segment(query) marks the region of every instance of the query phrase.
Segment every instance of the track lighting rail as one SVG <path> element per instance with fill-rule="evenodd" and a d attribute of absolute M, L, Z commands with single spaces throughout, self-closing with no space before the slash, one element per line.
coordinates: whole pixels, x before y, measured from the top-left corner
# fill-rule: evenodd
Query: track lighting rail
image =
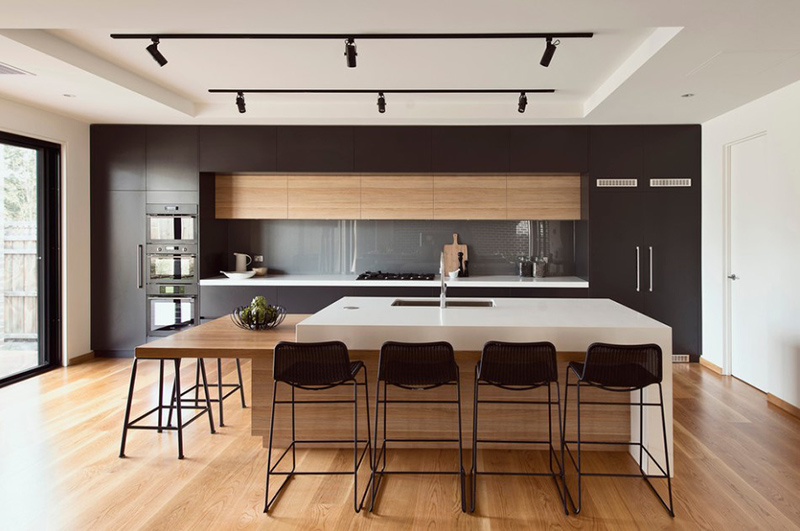
<path fill-rule="evenodd" d="M 380 40 L 406 40 L 429 39 L 439 40 L 456 39 L 554 39 L 593 38 L 594 32 L 526 32 L 498 33 L 493 33 L 320 33 L 300 33 L 296 34 L 276 33 L 172 33 L 114 33 L 109 36 L 114 39 L 158 39 L 162 40 L 175 39 L 197 40 L 210 39 L 300 40 L 349 39 Z"/>
<path fill-rule="evenodd" d="M 209 89 L 208 93 L 238 93 L 253 94 L 257 93 L 280 94 L 297 94 L 301 93 L 312 94 L 353 94 L 382 93 L 386 94 L 390 93 L 401 94 L 497 94 L 520 93 L 555 93 L 555 89 L 463 89 L 238 89 L 224 88 L 222 89 Z"/>

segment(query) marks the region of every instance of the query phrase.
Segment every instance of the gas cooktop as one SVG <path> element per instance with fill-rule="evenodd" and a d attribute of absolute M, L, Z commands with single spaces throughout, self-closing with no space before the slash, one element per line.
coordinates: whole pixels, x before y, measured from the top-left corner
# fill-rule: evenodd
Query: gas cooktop
<path fill-rule="evenodd" d="M 434 280 L 435 276 L 434 274 L 405 273 L 385 273 L 381 271 L 375 272 L 368 271 L 357 276 L 357 280 L 407 280 L 412 281 L 417 280 Z"/>

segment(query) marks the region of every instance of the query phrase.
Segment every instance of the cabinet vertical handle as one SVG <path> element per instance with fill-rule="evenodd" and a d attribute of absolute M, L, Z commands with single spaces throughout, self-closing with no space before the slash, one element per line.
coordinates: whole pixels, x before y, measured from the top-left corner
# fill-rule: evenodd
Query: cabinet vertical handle
<path fill-rule="evenodd" d="M 653 293 L 653 247 L 649 245 L 649 291 Z"/>
<path fill-rule="evenodd" d="M 143 286 L 143 245 L 139 244 L 137 247 L 137 286 L 140 290 Z"/>
<path fill-rule="evenodd" d="M 636 245 L 636 291 L 639 292 L 640 290 L 640 247 Z"/>

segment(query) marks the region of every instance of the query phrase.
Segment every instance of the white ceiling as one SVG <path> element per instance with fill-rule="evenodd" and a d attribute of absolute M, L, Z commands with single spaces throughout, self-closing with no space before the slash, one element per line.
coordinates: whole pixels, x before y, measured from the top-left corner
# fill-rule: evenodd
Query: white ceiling
<path fill-rule="evenodd" d="M 372 0 L 277 2 L 273 1 L 139 0 L 25 0 L 0 0 L 0 61 L 35 75 L 0 75 L 0 96 L 94 123 L 377 124 L 684 123 L 700 123 L 800 79 L 800 3 L 796 0 L 582 0 L 533 1 L 529 0 L 407 0 L 401 3 Z M 170 62 L 161 69 L 145 50 L 148 40 L 111 40 L 109 33 L 210 32 L 296 33 L 437 32 L 549 32 L 594 31 L 594 39 L 564 39 L 548 69 L 538 64 L 545 43 L 531 40 L 471 41 L 358 41 L 358 68 L 346 68 L 341 41 L 163 40 L 159 48 Z M 387 113 L 378 114 L 375 95 L 247 95 L 247 114 L 239 115 L 232 94 L 208 94 L 208 88 L 555 88 L 553 95 L 530 95 L 526 114 L 516 112 L 517 95 L 387 95 Z"/>

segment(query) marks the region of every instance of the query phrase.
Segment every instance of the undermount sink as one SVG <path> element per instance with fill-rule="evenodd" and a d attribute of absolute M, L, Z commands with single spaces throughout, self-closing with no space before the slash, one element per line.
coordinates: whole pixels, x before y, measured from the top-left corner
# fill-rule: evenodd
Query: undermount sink
<path fill-rule="evenodd" d="M 454 300 L 447 300 L 446 305 L 447 308 L 491 308 L 496 306 L 494 300 Z M 437 307 L 441 304 L 439 300 L 415 300 L 397 299 L 392 302 L 391 306 L 416 307 Z"/>

